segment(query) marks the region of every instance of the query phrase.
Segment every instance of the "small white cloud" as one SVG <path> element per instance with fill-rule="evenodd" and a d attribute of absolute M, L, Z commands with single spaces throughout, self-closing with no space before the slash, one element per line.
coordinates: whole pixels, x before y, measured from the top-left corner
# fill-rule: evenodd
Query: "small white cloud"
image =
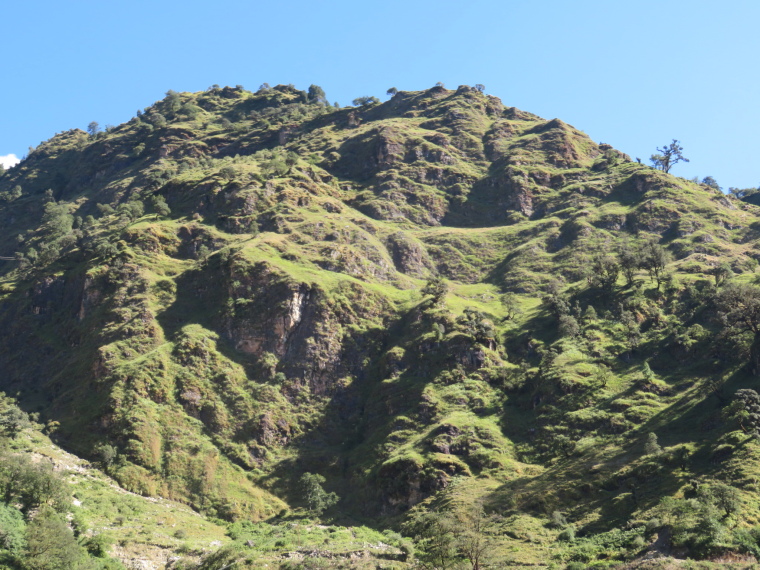
<path fill-rule="evenodd" d="M 20 162 L 20 159 L 14 154 L 9 154 L 4 156 L 0 156 L 0 165 L 7 169 L 14 166 Z"/>

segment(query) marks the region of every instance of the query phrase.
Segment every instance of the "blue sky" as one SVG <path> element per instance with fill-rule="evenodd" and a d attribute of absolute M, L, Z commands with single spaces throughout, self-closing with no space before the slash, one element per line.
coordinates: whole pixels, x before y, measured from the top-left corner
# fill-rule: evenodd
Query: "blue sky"
<path fill-rule="evenodd" d="M 584 131 L 597 141 L 609 143 L 634 157 L 645 158 L 677 137 L 691 163 L 677 165 L 672 172 L 684 177 L 713 175 L 724 188 L 760 185 L 756 135 L 760 128 L 758 57 L 760 53 L 760 1 L 728 0 L 720 3 L 697 0 L 573 0 L 402 0 L 380 2 L 220 0 L 209 2 L 191 0 L 97 0 L 7 2 L 2 11 L 3 88 L 0 92 L 0 157 L 13 153 L 19 156 L 57 132 L 99 121 L 100 125 L 121 123 L 163 96 L 167 90 L 198 91 L 215 84 L 257 88 L 260 83 L 292 83 L 305 90 L 312 82 L 324 87 L 329 99 L 345 105 L 359 95 L 384 97 L 389 86 L 404 90 L 426 89 L 441 80 L 448 87 L 480 83 L 508 104 L 550 118 L 558 117 Z"/>

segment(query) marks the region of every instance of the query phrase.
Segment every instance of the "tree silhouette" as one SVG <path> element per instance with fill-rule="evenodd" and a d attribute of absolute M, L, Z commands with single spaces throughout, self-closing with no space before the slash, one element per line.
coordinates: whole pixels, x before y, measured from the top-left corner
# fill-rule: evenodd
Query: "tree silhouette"
<path fill-rule="evenodd" d="M 673 139 L 672 143 L 668 146 L 656 149 L 658 154 L 651 155 L 650 160 L 654 167 L 666 173 L 668 173 L 673 166 L 680 161 L 689 162 L 689 160 L 682 155 L 683 148 L 676 139 Z"/>

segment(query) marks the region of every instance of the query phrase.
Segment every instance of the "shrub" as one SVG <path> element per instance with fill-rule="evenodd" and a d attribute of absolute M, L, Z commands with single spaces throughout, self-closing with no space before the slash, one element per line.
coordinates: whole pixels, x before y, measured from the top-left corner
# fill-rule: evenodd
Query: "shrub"
<path fill-rule="evenodd" d="M 568 525 L 563 531 L 558 534 L 558 540 L 568 542 L 573 542 L 576 537 L 576 531 L 574 525 Z"/>

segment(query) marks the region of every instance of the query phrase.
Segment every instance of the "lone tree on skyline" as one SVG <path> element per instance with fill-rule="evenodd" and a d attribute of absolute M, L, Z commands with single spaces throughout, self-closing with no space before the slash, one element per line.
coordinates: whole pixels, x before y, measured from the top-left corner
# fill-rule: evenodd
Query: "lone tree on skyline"
<path fill-rule="evenodd" d="M 318 103 L 320 102 L 326 104 L 327 100 L 325 92 L 320 86 L 313 84 L 308 88 L 308 98 L 309 102 L 314 103 Z"/>
<path fill-rule="evenodd" d="M 371 104 L 380 103 L 379 99 L 373 96 L 364 96 L 354 99 L 351 103 L 355 106 L 367 106 Z"/>
<path fill-rule="evenodd" d="M 657 148 L 657 154 L 651 155 L 650 160 L 654 167 L 666 173 L 668 173 L 673 166 L 680 161 L 689 162 L 689 160 L 682 155 L 683 147 L 681 147 L 679 141 L 674 138 L 672 142 L 669 146 L 661 148 Z"/>

